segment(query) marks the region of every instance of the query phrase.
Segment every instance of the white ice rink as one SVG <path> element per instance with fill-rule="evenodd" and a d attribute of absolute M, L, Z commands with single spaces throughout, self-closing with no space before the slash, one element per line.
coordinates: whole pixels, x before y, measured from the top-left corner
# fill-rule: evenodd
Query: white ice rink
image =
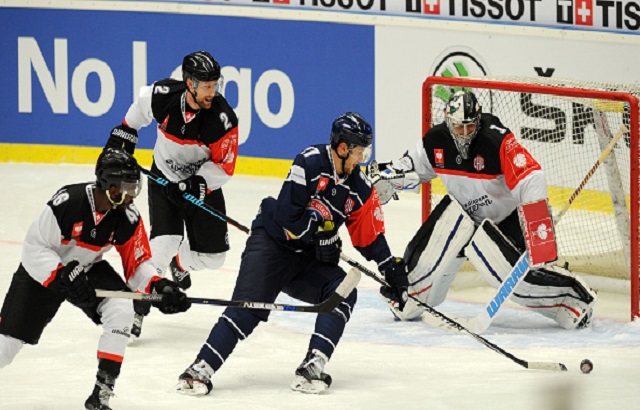
<path fill-rule="evenodd" d="M 165 316 L 154 309 L 145 321 L 141 339 L 130 345 L 111 403 L 113 409 L 312 409 L 635 409 L 640 408 L 640 323 L 628 323 L 628 295 L 600 292 L 592 329 L 565 331 L 541 316 L 510 306 L 502 312 L 484 337 L 518 357 L 530 361 L 564 362 L 570 371 L 561 373 L 527 370 L 467 336 L 449 334 L 421 322 L 395 323 L 377 295 L 377 285 L 364 276 L 359 286 L 359 301 L 340 345 L 326 369 L 333 377 L 333 386 L 323 395 L 314 396 L 293 392 L 288 387 L 294 371 L 305 354 L 314 318 L 313 314 L 277 312 L 241 344 L 213 380 L 214 391 L 201 399 L 178 395 L 172 390 L 178 376 L 193 360 L 223 308 L 196 304 L 185 314 Z M 65 304 L 43 335 L 38 346 L 25 346 L 10 366 L 0 370 L 0 409 L 18 410 L 35 409 L 80 409 L 91 391 L 96 373 L 96 347 L 101 330 L 72 305 Z M 52 194 L 62 185 L 94 179 L 92 166 L 16 164 L 0 164 L 0 300 L 4 299 L 12 275 L 19 263 L 25 231 Z M 225 188 L 229 216 L 249 226 L 262 196 L 277 195 L 281 179 L 236 176 Z M 230 226 L 231 250 L 222 270 L 193 273 L 190 296 L 226 299 L 230 297 L 246 235 Z M 409 194 L 385 207 L 387 236 L 393 252 L 400 256 L 419 223 L 418 197 Z M 452 291 L 440 310 L 458 316 L 475 316 L 491 292 L 485 288 L 462 288 Z M 589 375 L 581 374 L 578 367 L 583 357 L 593 360 L 595 370 Z M 146 191 L 136 203 L 147 220 Z M 350 246 L 345 246 L 345 253 L 365 262 Z M 120 270 L 117 253 L 111 252 L 108 259 Z M 349 243 L 346 232 L 342 232 L 344 242 Z"/>

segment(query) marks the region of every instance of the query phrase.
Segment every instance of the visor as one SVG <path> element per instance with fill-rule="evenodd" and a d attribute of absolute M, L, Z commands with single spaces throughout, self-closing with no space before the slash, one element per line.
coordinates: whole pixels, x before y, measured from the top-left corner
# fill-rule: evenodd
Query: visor
<path fill-rule="evenodd" d="M 122 181 L 120 187 L 120 192 L 130 196 L 131 197 L 135 198 L 136 197 L 140 194 L 142 186 L 142 182 L 143 181 L 140 180 L 136 181 L 132 181 L 128 182 L 126 181 Z"/>
<path fill-rule="evenodd" d="M 349 151 L 350 155 L 351 155 L 358 159 L 358 164 L 365 164 L 369 162 L 371 158 L 372 154 L 372 144 L 365 147 L 361 146 L 353 146 Z"/>

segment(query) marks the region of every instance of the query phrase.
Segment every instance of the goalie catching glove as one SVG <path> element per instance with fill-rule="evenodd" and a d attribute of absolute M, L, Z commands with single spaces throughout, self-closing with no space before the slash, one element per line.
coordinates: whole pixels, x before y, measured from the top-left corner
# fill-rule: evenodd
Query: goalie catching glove
<path fill-rule="evenodd" d="M 413 166 L 410 157 L 405 156 L 398 161 L 394 161 L 387 163 L 378 163 L 374 160 L 367 165 L 367 174 L 377 191 L 380 198 L 380 203 L 384 205 L 392 199 L 398 199 L 397 191 L 406 190 L 410 190 L 418 188 L 420 184 L 420 178 L 413 170 Z"/>
<path fill-rule="evenodd" d="M 112 148 L 116 149 L 123 150 L 132 155 L 138 142 L 138 135 L 136 130 L 123 124 L 120 124 L 112 129 L 110 136 L 104 148 Z"/>
<path fill-rule="evenodd" d="M 160 310 L 163 314 L 172 314 L 186 311 L 190 308 L 191 303 L 186 294 L 182 292 L 176 283 L 168 279 L 162 278 L 152 283 L 151 288 L 152 294 L 158 294 L 163 295 L 162 300 L 152 302 L 152 305 Z"/>
<path fill-rule="evenodd" d="M 379 269 L 384 276 L 388 286 L 383 286 L 380 288 L 380 292 L 383 297 L 392 301 L 398 304 L 398 310 L 402 311 L 408 299 L 408 267 L 402 258 L 392 258 L 391 260 L 381 265 Z"/>
<path fill-rule="evenodd" d="M 188 178 L 178 182 L 169 182 L 164 188 L 165 193 L 172 202 L 178 205 L 182 204 L 184 199 L 183 194 L 189 194 L 201 201 L 204 201 L 207 190 L 207 185 L 205 180 L 202 176 L 194 174 Z"/>

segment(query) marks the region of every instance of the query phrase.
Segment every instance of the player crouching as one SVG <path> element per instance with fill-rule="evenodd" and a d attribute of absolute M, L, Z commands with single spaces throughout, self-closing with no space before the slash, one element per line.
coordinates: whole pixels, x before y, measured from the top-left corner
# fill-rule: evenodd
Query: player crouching
<path fill-rule="evenodd" d="M 103 331 L 98 343 L 98 370 L 94 390 L 85 403 L 85 409 L 109 410 L 109 400 L 120 372 L 133 321 L 134 311 L 131 299 L 117 298 L 97 298 L 96 289 L 163 294 L 162 300 L 153 304 L 164 313 L 186 312 L 191 303 L 174 282 L 158 277 L 152 264 L 148 240 L 143 223 L 133 201 L 140 191 L 140 170 L 135 159 L 124 151 L 108 148 L 99 156 L 95 170 L 97 181 L 63 186 L 47 204 L 27 232 L 20 265 L 14 274 L 0 313 L 0 368 L 10 364 L 25 343 L 36 345 L 44 329 L 53 318 L 65 300 L 80 308 L 95 324 L 102 325 Z M 123 262 L 124 279 L 101 257 L 114 246 Z"/>

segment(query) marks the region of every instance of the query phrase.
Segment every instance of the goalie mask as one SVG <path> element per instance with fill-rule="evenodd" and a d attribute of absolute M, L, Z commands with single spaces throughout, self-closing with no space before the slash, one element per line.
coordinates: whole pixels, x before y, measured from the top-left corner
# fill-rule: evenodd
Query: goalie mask
<path fill-rule="evenodd" d="M 105 191 L 111 202 L 114 206 L 121 204 L 124 200 L 125 194 L 134 198 L 139 195 L 142 186 L 140 169 L 135 158 L 123 150 L 107 148 L 101 154 L 98 159 L 95 170 L 96 180 L 96 184 L 99 189 Z M 109 191 L 112 185 L 119 188 L 120 192 L 119 198 L 111 198 Z"/>
<path fill-rule="evenodd" d="M 372 129 L 370 125 L 360 114 L 353 112 L 347 112 L 335 119 L 332 126 L 331 135 L 331 146 L 335 151 L 341 142 L 346 142 L 349 150 L 349 155 L 353 155 L 359 158 L 358 162 L 363 164 L 370 161 L 372 149 Z M 347 157 L 340 159 L 346 160 Z"/>
<path fill-rule="evenodd" d="M 468 159 L 469 155 L 469 148 L 479 129 L 482 110 L 474 93 L 467 91 L 457 91 L 448 101 L 445 108 L 445 119 L 450 133 L 462 158 Z"/>

